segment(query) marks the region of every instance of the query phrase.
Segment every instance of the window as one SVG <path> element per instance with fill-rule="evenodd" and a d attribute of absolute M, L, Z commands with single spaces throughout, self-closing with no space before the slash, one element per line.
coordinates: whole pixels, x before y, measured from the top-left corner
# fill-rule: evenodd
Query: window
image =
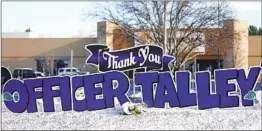
<path fill-rule="evenodd" d="M 59 69 L 59 72 L 63 72 L 65 70 L 63 69 Z"/>
<path fill-rule="evenodd" d="M 50 75 L 48 74 L 52 75 L 56 75 L 58 71 L 61 72 L 65 71 L 63 70 L 59 70 L 57 69 L 68 67 L 68 61 L 71 59 L 67 58 L 57 58 L 53 59 L 53 66 L 52 66 L 48 63 L 51 61 L 47 62 L 46 59 L 47 58 L 41 57 L 40 58 L 36 58 L 37 67 L 37 71 L 42 72 L 47 75 L 47 74 Z"/>
<path fill-rule="evenodd" d="M 42 72 L 43 72 L 43 68 L 45 67 L 45 62 L 46 64 L 45 60 L 37 60 L 37 71 Z"/>
<path fill-rule="evenodd" d="M 66 72 L 71 72 L 71 69 L 66 69 Z"/>
<path fill-rule="evenodd" d="M 23 73 L 26 74 L 33 74 L 34 73 L 33 70 L 23 70 Z"/>
<path fill-rule="evenodd" d="M 13 73 L 13 75 L 15 78 L 21 75 L 22 74 L 20 69 L 16 69 Z"/>

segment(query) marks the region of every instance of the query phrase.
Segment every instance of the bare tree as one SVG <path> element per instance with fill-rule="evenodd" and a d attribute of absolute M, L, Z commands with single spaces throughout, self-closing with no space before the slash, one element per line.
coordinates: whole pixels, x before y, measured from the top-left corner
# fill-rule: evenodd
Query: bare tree
<path fill-rule="evenodd" d="M 164 11 L 165 5 L 164 1 L 134 1 L 112 2 L 108 2 L 106 6 L 100 4 L 94 9 L 98 9 L 86 15 L 95 17 L 114 23 L 127 35 L 132 38 L 136 41 L 141 44 L 156 44 L 163 47 L 166 47 L 166 54 L 176 57 L 176 61 L 172 65 L 172 71 L 179 70 L 184 63 L 198 55 L 195 51 L 198 47 L 203 46 L 208 46 L 211 42 L 207 43 L 204 37 L 208 35 L 214 39 L 226 39 L 233 36 L 224 34 L 223 36 L 215 34 L 205 34 L 207 28 L 217 28 L 217 25 L 221 25 L 222 22 L 227 19 L 232 19 L 234 16 L 234 12 L 227 3 L 223 2 L 193 2 L 184 0 L 186 1 L 168 1 L 166 4 L 166 11 Z M 164 28 L 165 24 L 164 17 L 166 14 L 167 39 L 166 46 L 164 40 L 165 34 Z M 147 36 L 145 37 L 151 41 L 146 41 L 137 35 L 138 30 Z M 216 6 L 219 4 L 221 6 Z M 227 29 L 223 29 L 223 31 Z"/>

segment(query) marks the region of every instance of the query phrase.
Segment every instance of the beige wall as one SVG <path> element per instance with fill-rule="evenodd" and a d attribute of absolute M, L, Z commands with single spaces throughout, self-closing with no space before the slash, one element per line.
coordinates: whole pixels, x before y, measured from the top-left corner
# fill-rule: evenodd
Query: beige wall
<path fill-rule="evenodd" d="M 85 45 L 93 43 L 96 43 L 96 38 L 34 38 L 36 39 L 30 38 L 6 38 L 2 39 L 2 65 L 7 66 L 9 66 L 12 71 L 15 68 L 25 67 L 30 68 L 36 69 L 36 63 L 35 58 L 40 57 L 48 57 L 53 56 L 56 58 L 66 57 L 70 58 L 70 52 L 72 48 L 74 51 L 74 59 L 73 66 L 80 68 L 84 68 L 85 61 L 89 53 L 88 51 L 84 49 Z M 87 70 L 91 66 L 86 66 Z"/>
<path fill-rule="evenodd" d="M 248 64 L 249 62 L 249 67 L 253 66 L 257 66 L 261 64 L 259 63 L 262 62 L 262 36 L 249 36 L 249 59 Z M 262 75 L 260 72 L 260 79 L 262 82 Z"/>
<path fill-rule="evenodd" d="M 116 50 L 131 47 L 132 45 L 133 39 L 132 39 L 122 30 L 121 30 L 119 26 L 113 23 L 102 21 L 103 22 L 98 22 L 97 26 L 98 30 L 97 35 L 98 33 L 98 38 L 97 42 L 100 44 L 106 44 L 110 50 Z"/>
<path fill-rule="evenodd" d="M 105 37 L 107 29 L 106 30 L 107 24 L 106 23 L 108 22 L 102 21 L 100 22 L 98 22 L 97 25 L 97 43 L 100 44 L 106 44 L 106 37 Z"/>
<path fill-rule="evenodd" d="M 261 52 L 262 48 L 262 36 L 249 36 L 249 66 L 252 66 L 259 65 L 262 59 L 262 50 Z"/>
<path fill-rule="evenodd" d="M 248 48 L 249 44 L 248 39 L 248 23 L 247 21 L 233 20 L 228 20 L 224 21 L 224 23 L 225 28 L 226 28 L 230 31 L 233 38 L 228 40 L 228 44 L 226 54 L 224 58 L 224 67 L 227 68 L 233 68 L 231 67 L 238 68 L 242 68 L 246 70 L 244 71 L 248 71 Z"/>

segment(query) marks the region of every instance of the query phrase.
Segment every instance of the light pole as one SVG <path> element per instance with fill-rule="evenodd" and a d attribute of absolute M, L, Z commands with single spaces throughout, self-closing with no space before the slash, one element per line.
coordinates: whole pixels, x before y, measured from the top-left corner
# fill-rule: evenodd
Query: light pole
<path fill-rule="evenodd" d="M 73 64 L 73 50 L 71 50 L 71 77 L 73 74 L 72 75 L 73 70 L 72 72 Z"/>
<path fill-rule="evenodd" d="M 219 2 L 218 0 L 218 24 L 219 36 L 217 37 L 220 37 L 221 33 L 219 28 L 220 24 L 220 20 L 219 22 L 220 18 L 219 20 L 220 11 L 219 7 L 220 9 Z M 218 46 L 218 52 L 217 56 L 218 58 L 217 57 L 218 61 L 218 69 L 220 69 L 220 46 Z M 219 44 L 221 43 L 216 43 Z"/>

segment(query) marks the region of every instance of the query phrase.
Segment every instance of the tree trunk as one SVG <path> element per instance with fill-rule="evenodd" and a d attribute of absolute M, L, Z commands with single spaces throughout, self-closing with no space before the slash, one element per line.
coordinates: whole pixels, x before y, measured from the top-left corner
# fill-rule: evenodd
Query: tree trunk
<path fill-rule="evenodd" d="M 173 63 L 170 64 L 170 70 L 172 73 L 176 73 L 174 72 L 179 71 L 179 65 L 178 65 L 173 62 Z"/>

